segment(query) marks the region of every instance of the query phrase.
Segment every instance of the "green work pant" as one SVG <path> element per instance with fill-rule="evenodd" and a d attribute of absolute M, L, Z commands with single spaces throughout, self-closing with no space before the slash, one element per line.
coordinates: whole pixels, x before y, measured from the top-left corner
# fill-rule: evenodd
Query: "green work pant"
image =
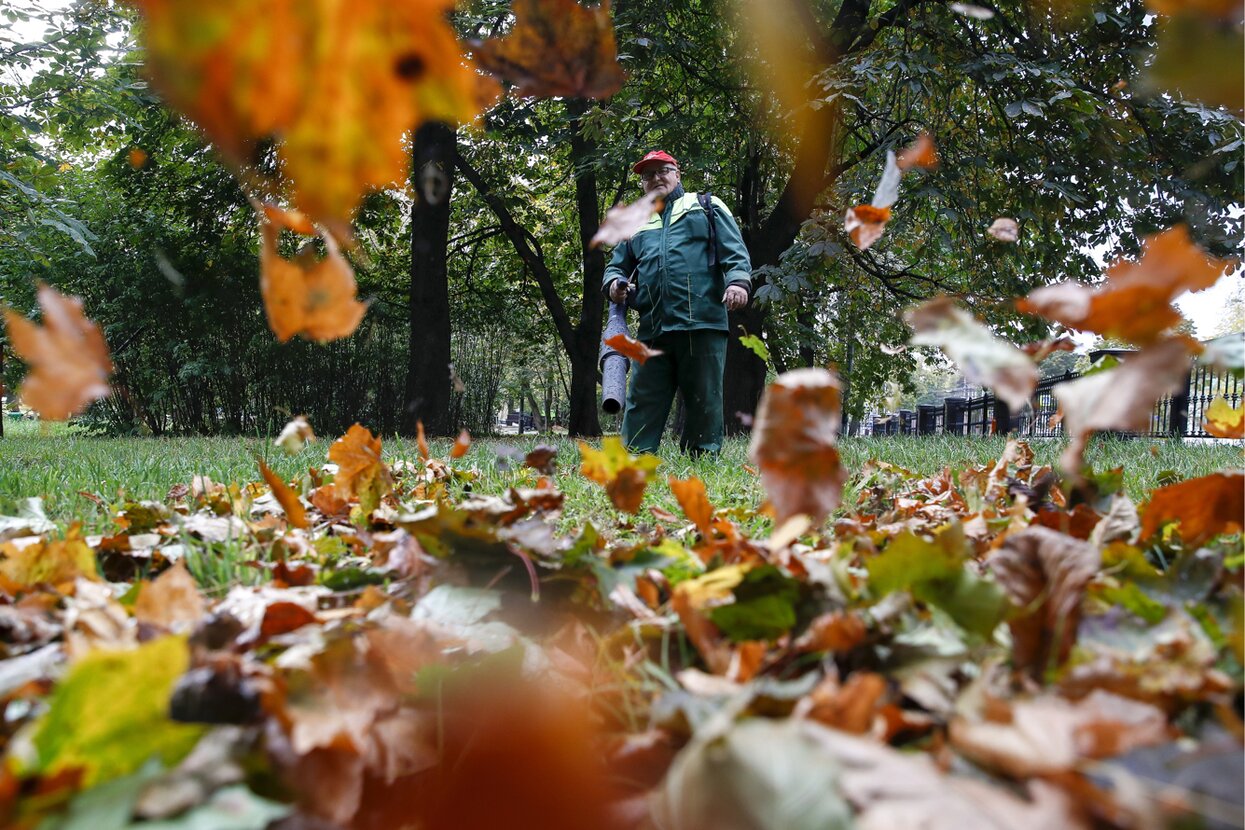
<path fill-rule="evenodd" d="M 663 353 L 640 364 L 632 361 L 632 373 L 622 424 L 623 441 L 634 452 L 657 452 L 676 390 L 682 390 L 685 407 L 685 420 L 680 441 L 680 448 L 686 452 L 719 452 L 722 444 L 723 426 L 723 382 L 727 343 L 727 332 L 712 330 L 667 332 L 645 344 Z"/>

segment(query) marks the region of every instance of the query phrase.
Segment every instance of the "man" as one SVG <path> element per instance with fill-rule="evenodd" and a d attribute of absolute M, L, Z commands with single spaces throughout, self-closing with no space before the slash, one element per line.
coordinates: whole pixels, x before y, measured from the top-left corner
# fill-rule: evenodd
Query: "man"
<path fill-rule="evenodd" d="M 686 417 L 679 446 L 687 453 L 720 452 L 723 432 L 723 380 L 729 327 L 727 312 L 747 305 L 751 281 L 751 263 L 735 220 L 721 201 L 713 197 L 716 264 L 710 262 L 711 221 L 695 195 L 684 192 L 677 160 L 662 150 L 649 152 L 633 167 L 646 194 L 658 193 L 664 201 L 664 209 L 630 239 L 615 248 L 604 276 L 603 289 L 613 303 L 626 302 L 629 280 L 634 272 L 634 305 L 639 313 L 638 339 L 663 354 L 634 365 L 622 424 L 623 440 L 632 451 L 656 452 L 676 390 L 683 391 Z"/>

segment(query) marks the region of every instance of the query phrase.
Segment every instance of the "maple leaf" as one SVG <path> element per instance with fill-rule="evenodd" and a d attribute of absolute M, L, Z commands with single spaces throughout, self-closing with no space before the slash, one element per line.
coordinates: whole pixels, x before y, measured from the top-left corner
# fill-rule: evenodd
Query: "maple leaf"
<path fill-rule="evenodd" d="M 283 510 L 290 525 L 297 528 L 306 528 L 308 524 L 306 516 L 306 511 L 297 494 L 290 488 L 288 484 L 273 472 L 262 459 L 258 459 L 262 476 L 270 488 L 273 495 Z"/>
<path fill-rule="evenodd" d="M 451 449 L 450 456 L 453 460 L 459 458 L 466 454 L 470 447 L 471 443 L 471 437 L 469 431 L 463 428 Z"/>
<path fill-rule="evenodd" d="M 1061 467 L 1071 475 L 1078 476 L 1086 443 L 1093 432 L 1105 430 L 1142 430 L 1148 427 L 1155 402 L 1164 395 L 1176 391 L 1185 380 L 1192 354 L 1198 343 L 1173 337 L 1130 356 L 1115 368 L 1087 375 L 1055 386 L 1052 391 L 1064 415 L 1063 426 L 1071 440 L 1061 457 Z"/>
<path fill-rule="evenodd" d="M 1083 597 L 1087 585 L 1099 569 L 1100 561 L 1097 549 L 1081 541 L 1044 527 L 1031 527 L 1006 537 L 1001 548 L 990 557 L 987 564 L 1019 613 L 1009 621 L 1013 642 L 1013 664 L 1040 680 L 1047 670 L 1066 661 L 1076 641 Z"/>
<path fill-rule="evenodd" d="M 334 489 L 341 494 L 358 497 L 365 511 L 369 512 L 377 506 L 382 496 L 390 489 L 392 482 L 388 468 L 381 459 L 381 440 L 364 427 L 356 423 L 329 448 L 328 459 L 339 466 L 334 479 Z"/>
<path fill-rule="evenodd" d="M 79 578 L 98 580 L 95 554 L 81 537 L 80 529 L 76 524 L 68 532 L 63 540 L 42 540 L 20 546 L 12 542 L 0 543 L 0 589 L 11 595 L 30 590 L 41 584 L 50 585 L 63 594 L 72 591 L 74 582 Z"/>
<path fill-rule="evenodd" d="M 650 358 L 662 355 L 662 351 L 648 346 L 642 342 L 631 337 L 623 331 L 604 340 L 603 343 L 620 354 L 640 364 L 644 363 Z"/>
<path fill-rule="evenodd" d="M 840 463 L 837 441 L 841 418 L 840 384 L 836 376 L 825 369 L 800 369 L 782 374 L 765 390 L 757 410 L 748 456 L 759 470 L 763 486 L 776 512 L 776 522 L 779 526 L 795 514 L 806 514 L 819 523 L 838 506 L 846 475 Z"/>
<path fill-rule="evenodd" d="M 297 208 L 345 239 L 349 220 L 364 191 L 404 182 L 409 164 L 402 137 L 426 119 L 456 123 L 472 120 L 492 92 L 462 56 L 447 16 L 454 8 L 453 0 L 412 0 L 403 3 L 328 1 L 314 3 L 170 0 L 131 0 L 143 16 L 140 32 L 146 66 L 163 97 L 197 123 L 231 163 L 240 168 L 250 163 L 253 150 L 264 138 L 277 138 L 283 176 L 293 182 Z"/>
<path fill-rule="evenodd" d="M 913 168 L 920 168 L 930 170 L 936 169 L 940 164 L 934 141 L 928 133 L 922 132 L 914 141 L 900 152 L 896 158 L 896 164 L 899 170 L 904 172 Z"/>
<path fill-rule="evenodd" d="M 1146 345 L 1158 341 L 1166 331 L 1180 322 L 1182 317 L 1170 303 L 1178 294 L 1211 287 L 1234 262 L 1210 258 L 1190 240 L 1186 226 L 1179 225 L 1144 240 L 1142 258 L 1136 262 L 1118 261 L 1108 269 L 1106 282 L 1096 290 L 1074 281 L 1040 288 L 1016 302 L 1017 308 L 1075 328 Z"/>
<path fill-rule="evenodd" d="M 279 341 L 284 342 L 298 334 L 313 340 L 325 341 L 348 336 L 354 332 L 368 308 L 357 300 L 353 271 L 330 234 L 322 236 L 327 254 L 320 259 L 312 241 L 305 244 L 291 261 L 281 257 L 277 249 L 279 226 L 261 216 L 260 288 L 270 326 Z"/>
<path fill-rule="evenodd" d="M 10 341 L 16 354 L 31 367 L 20 388 L 20 396 L 25 404 L 49 420 L 64 420 L 82 410 L 90 403 L 109 394 L 108 378 L 113 368 L 106 343 L 97 325 L 83 315 L 81 299 L 63 295 L 44 283 L 39 283 L 37 296 L 43 315 L 43 325 L 39 326 L 5 307 L 4 314 Z"/>
<path fill-rule="evenodd" d="M 938 346 L 954 361 L 969 381 L 993 388 L 1000 399 L 1004 400 L 1013 412 L 1023 409 L 1034 393 L 1039 375 L 1036 365 L 1019 349 L 993 335 L 990 330 L 971 315 L 956 306 L 950 298 L 942 297 L 930 301 L 907 312 L 904 319 L 914 329 L 913 344 Z"/>
<path fill-rule="evenodd" d="M 1015 219 L 1004 217 L 999 217 L 994 220 L 991 225 L 987 228 L 986 233 L 995 239 L 1002 242 L 1009 243 L 1014 243 L 1018 241 L 1019 233 L 1019 226 Z"/>
<path fill-rule="evenodd" d="M 1245 438 L 1245 404 L 1236 408 L 1232 407 L 1223 396 L 1217 396 L 1206 410 L 1204 426 L 1207 433 L 1218 438 L 1238 439 Z"/>
<path fill-rule="evenodd" d="M 1245 525 L 1245 473 L 1217 473 L 1156 489 L 1142 512 L 1141 539 L 1149 539 L 1166 523 L 1177 520 L 1181 538 L 1187 546 L 1196 547 L 1214 536 L 1225 533 L 1239 533 Z"/>
<path fill-rule="evenodd" d="M 506 36 L 471 44 L 472 55 L 482 68 L 513 84 L 517 95 L 543 98 L 566 97 L 593 99 L 607 99 L 621 88 L 626 76 L 618 62 L 608 0 L 593 8 L 584 7 L 574 0 L 515 0 L 511 9 L 517 22 Z"/>
<path fill-rule="evenodd" d="M 595 248 L 601 245 L 615 245 L 630 238 L 641 228 L 648 223 L 654 214 L 663 211 L 664 201 L 659 192 L 652 192 L 630 204 L 618 204 L 608 209 L 601 225 L 590 241 L 590 247 Z"/>
<path fill-rule="evenodd" d="M 580 442 L 581 464 L 581 474 L 604 486 L 612 502 L 618 509 L 634 514 L 638 511 L 647 482 L 648 474 L 660 466 L 660 458 L 648 453 L 633 457 L 623 445 L 618 436 L 607 436 L 602 441 L 602 450 L 595 450 L 585 442 Z"/>
<path fill-rule="evenodd" d="M 137 620 L 170 629 L 190 627 L 197 624 L 206 611 L 207 606 L 195 580 L 187 570 L 183 562 L 179 562 L 151 582 L 142 582 L 134 606 L 134 615 Z"/>

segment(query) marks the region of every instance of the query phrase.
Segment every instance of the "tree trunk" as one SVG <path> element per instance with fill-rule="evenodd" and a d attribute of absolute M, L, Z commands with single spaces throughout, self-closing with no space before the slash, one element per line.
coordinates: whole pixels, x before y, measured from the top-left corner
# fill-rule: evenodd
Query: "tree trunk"
<path fill-rule="evenodd" d="M 430 122 L 421 126 L 415 134 L 413 175 L 417 197 L 411 214 L 411 248 L 409 316 L 410 325 L 408 370 L 405 389 L 402 428 L 404 434 L 414 435 L 418 421 L 422 421 L 427 435 L 442 437 L 452 435 L 452 390 L 449 373 L 451 336 L 447 266 L 450 206 L 454 175 L 456 137 L 454 129 L 444 123 Z"/>
<path fill-rule="evenodd" d="M 595 143 L 581 132 L 581 119 L 589 110 L 589 103 L 581 99 L 572 99 L 566 103 L 572 117 L 571 132 L 571 159 L 575 170 L 576 202 L 581 247 L 582 269 L 582 297 L 579 321 L 575 331 L 575 351 L 572 355 L 570 434 L 582 436 L 599 436 L 601 432 L 597 401 L 598 358 L 603 325 L 604 305 L 601 288 L 606 263 L 602 249 L 591 247 L 590 243 L 600 224 L 596 168 L 592 165 Z"/>

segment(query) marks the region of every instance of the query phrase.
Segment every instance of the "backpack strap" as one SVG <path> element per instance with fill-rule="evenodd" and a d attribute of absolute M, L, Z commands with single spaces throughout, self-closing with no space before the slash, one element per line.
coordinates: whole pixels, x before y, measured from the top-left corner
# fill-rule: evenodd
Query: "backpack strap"
<path fill-rule="evenodd" d="M 708 262 L 711 269 L 716 268 L 718 264 L 716 221 L 715 209 L 713 203 L 711 192 L 704 192 L 697 195 L 697 201 L 706 213 L 708 221 Z"/>

